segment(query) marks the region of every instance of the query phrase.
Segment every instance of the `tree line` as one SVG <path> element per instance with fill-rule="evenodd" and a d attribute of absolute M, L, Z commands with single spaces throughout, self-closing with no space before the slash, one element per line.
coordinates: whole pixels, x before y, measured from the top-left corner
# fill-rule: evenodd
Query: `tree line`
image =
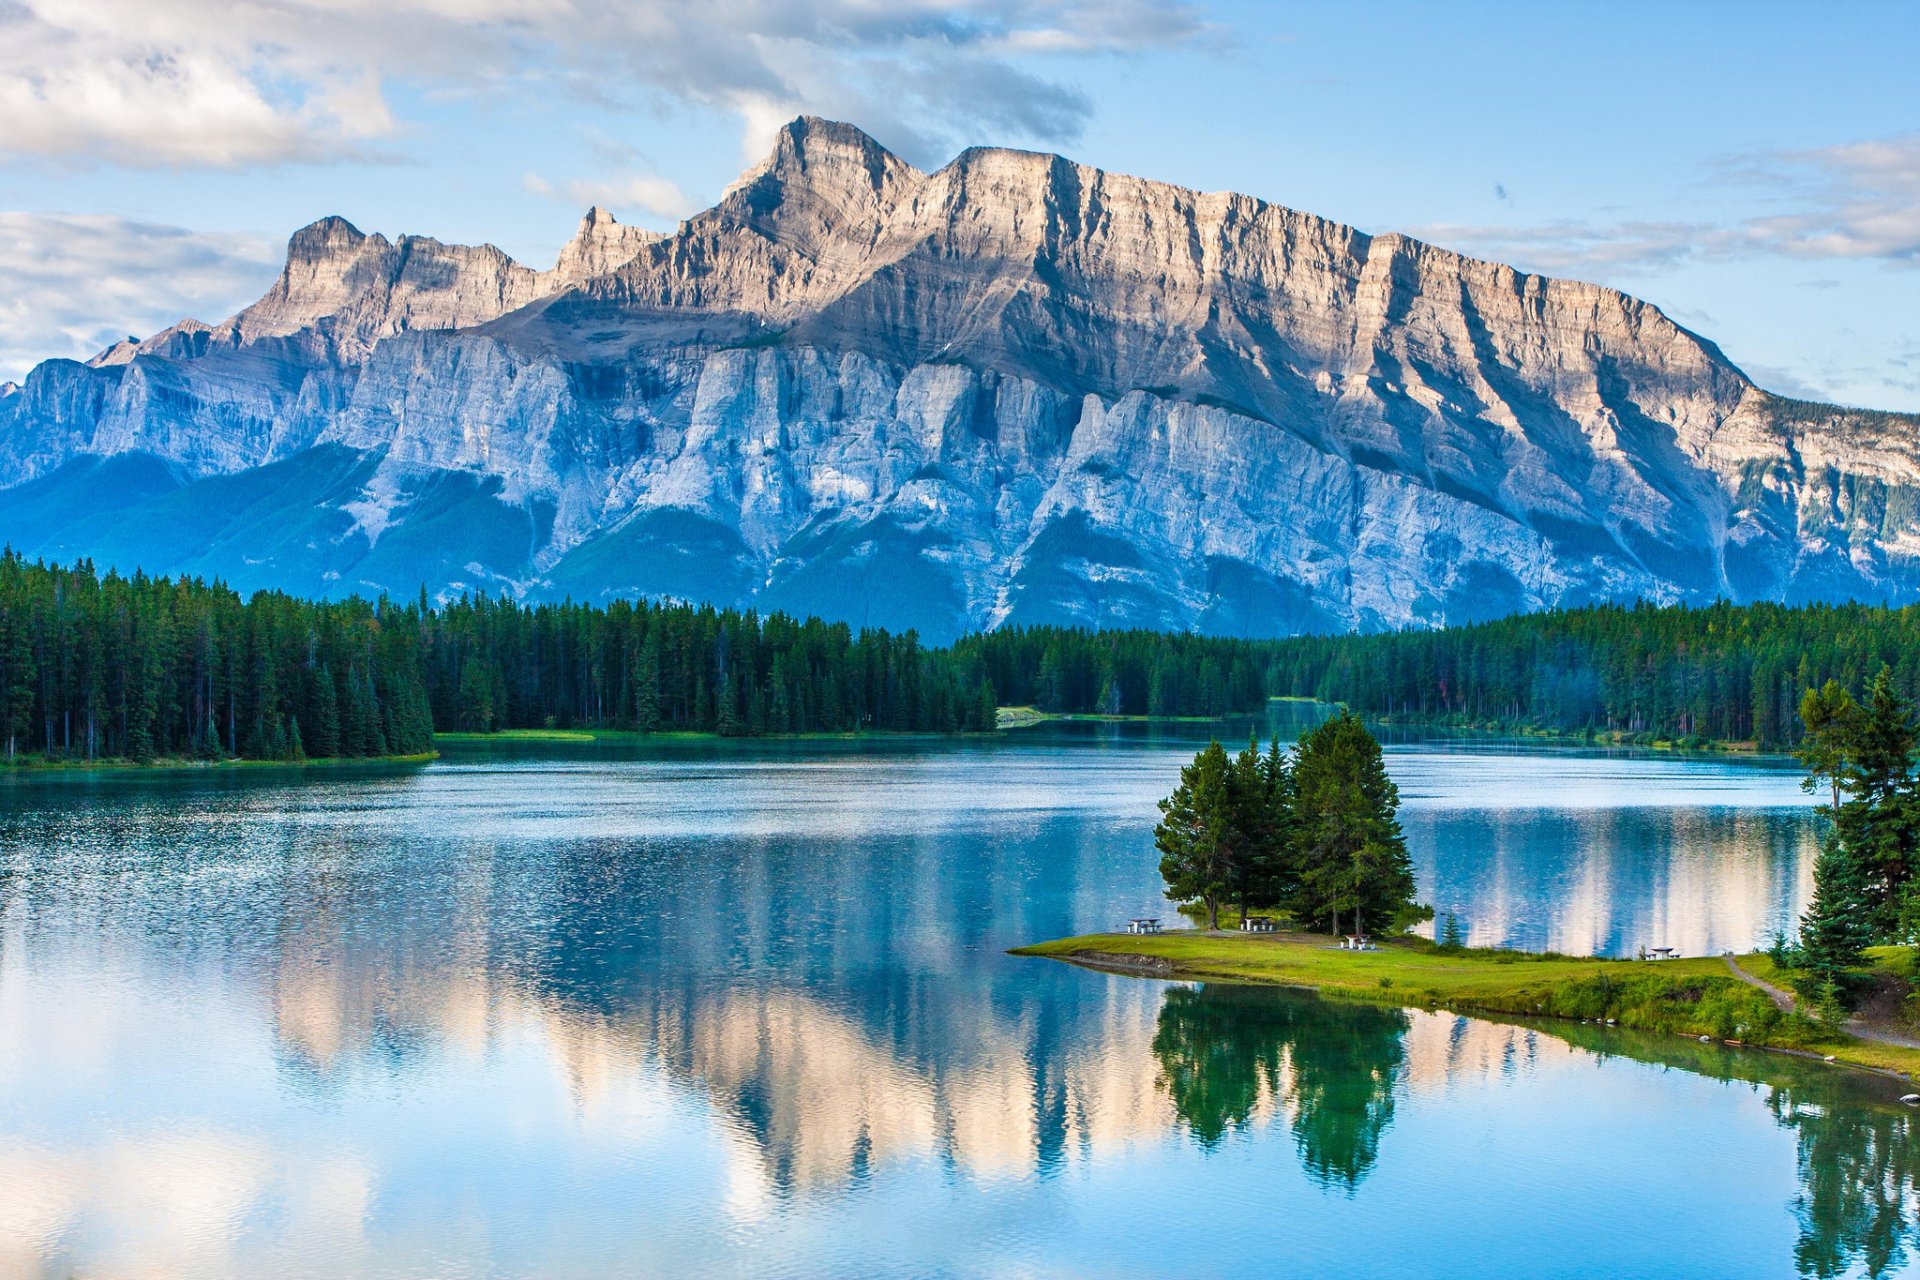
<path fill-rule="evenodd" d="M 822 732 L 976 732 L 994 729 L 998 705 L 1031 703 L 1048 711 L 1213 716 L 1256 710 L 1267 698 L 1258 645 L 1196 636 L 1015 628 L 931 649 L 914 635 L 772 614 L 675 603 L 527 604 L 475 595 L 434 607 L 427 599 L 312 601 L 266 591 L 245 600 L 219 582 L 98 572 L 87 560 L 68 567 L 29 562 L 11 551 L 0 555 L 0 749 L 7 760 L 375 757 L 424 753 L 438 732 L 558 727 L 746 735 Z"/>
<path fill-rule="evenodd" d="M 1255 742 L 1231 758 L 1218 741 L 1209 744 L 1181 772 L 1179 785 L 1160 805 L 1163 816 L 1154 833 L 1169 898 L 1203 908 L 1209 929 L 1218 929 L 1221 905 L 1237 900 L 1243 919 L 1253 909 L 1278 908 L 1304 924 L 1326 924 L 1331 932 L 1403 929 L 1432 915 L 1416 902 L 1413 869 L 1397 817 L 1399 793 L 1387 773 L 1379 745 L 1357 716 L 1342 712 L 1305 734 L 1294 748 L 1284 751 L 1276 736 L 1263 752 Z"/>
<path fill-rule="evenodd" d="M 70 569 L 30 564 L 10 552 L 0 556 L 0 748 L 8 761 L 31 755 L 60 760 L 187 758 L 283 759 L 409 755 L 430 751 L 433 725 L 423 673 L 420 616 L 357 600 L 313 604 L 281 593 L 261 593 L 244 602 L 232 591 L 193 580 L 98 575 L 86 561 Z"/>
<path fill-rule="evenodd" d="M 1257 711 L 1271 694 L 1317 697 L 1365 714 L 1434 722 L 1798 745 L 1800 693 L 1831 680 L 1860 691 L 1883 665 L 1901 697 L 1920 695 L 1920 611 L 1866 606 L 1596 607 L 1531 615 L 1454 630 L 1260 641 L 1153 632 L 1010 627 L 930 648 L 913 635 L 678 603 L 526 604 L 495 598 L 309 601 L 270 591 L 244 600 L 220 583 L 97 573 L 92 565 L 51 566 L 0 555 L 0 744 L 9 758 L 374 756 L 428 751 L 433 731 L 579 727 L 737 734 L 882 731 L 969 732 L 993 728 L 996 706 L 1031 705 L 1051 713 L 1213 717 Z"/>
<path fill-rule="evenodd" d="M 1920 607 L 1719 603 L 1705 606 L 1605 605 L 1530 614 L 1461 628 L 1284 640 L 1263 656 L 1270 690 L 1344 703 L 1364 713 L 1434 724 L 1614 733 L 1650 739 L 1751 742 L 1763 749 L 1788 749 L 1799 741 L 1798 705 L 1803 692 L 1831 680 L 1861 690 L 1884 665 L 1896 689 L 1910 699 L 1920 692 Z"/>

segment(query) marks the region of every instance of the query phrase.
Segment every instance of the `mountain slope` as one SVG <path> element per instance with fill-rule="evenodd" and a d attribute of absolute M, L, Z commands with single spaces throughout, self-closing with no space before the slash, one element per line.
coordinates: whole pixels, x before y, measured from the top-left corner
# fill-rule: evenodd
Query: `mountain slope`
<path fill-rule="evenodd" d="M 977 148 L 923 174 L 850 126 L 803 118 L 715 205 L 664 237 L 623 227 L 593 210 L 553 271 L 536 273 L 495 251 L 368 236 L 333 218 L 295 234 L 284 276 L 261 302 L 214 328 L 188 323 L 85 364 L 49 361 L 1 399 L 1 535 L 30 550 L 224 574 L 243 586 L 317 583 L 327 591 L 504 589 L 529 596 L 663 594 L 808 611 L 941 635 L 1010 621 L 1145 625 L 1256 634 L 1446 622 L 1601 598 L 1920 598 L 1920 419 L 1787 402 L 1757 389 L 1713 347 L 1643 302 L 1599 286 L 1536 277 L 1393 235 L 1376 236 L 1240 195 L 1198 193 L 1024 152 Z M 217 480 L 259 470 L 269 494 L 237 513 Z M 218 534 L 126 539 L 199 511 Z M 123 493 L 99 482 L 104 458 L 147 459 Z M 49 529 L 64 502 L 86 511 Z"/>

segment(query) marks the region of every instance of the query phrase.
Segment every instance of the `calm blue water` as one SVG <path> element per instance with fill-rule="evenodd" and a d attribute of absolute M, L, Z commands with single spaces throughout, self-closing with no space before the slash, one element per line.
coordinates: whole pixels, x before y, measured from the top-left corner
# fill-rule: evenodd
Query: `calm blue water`
<path fill-rule="evenodd" d="M 1907 1273 L 1919 1150 L 1895 1083 L 1761 1054 L 1577 1026 L 1538 1030 L 1441 1015 L 1352 1007 L 1285 992 L 1127 980 L 1001 954 L 1008 945 L 1112 924 L 1155 906 L 1153 805 L 1192 743 L 1161 731 L 1074 727 L 995 742 L 474 750 L 412 773 L 35 778 L 0 781 L 0 1277 L 1091 1275 L 1205 1274 L 1745 1277 Z M 1597 951 L 1748 946 L 1784 921 L 1804 896 L 1814 830 L 1792 772 L 1751 765 L 1402 743 L 1390 755 L 1426 891 L 1482 940 Z"/>

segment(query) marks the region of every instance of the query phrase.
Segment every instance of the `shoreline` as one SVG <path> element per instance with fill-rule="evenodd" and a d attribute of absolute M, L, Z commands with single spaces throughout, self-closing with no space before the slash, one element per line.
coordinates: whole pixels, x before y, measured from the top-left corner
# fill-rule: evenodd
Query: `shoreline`
<path fill-rule="evenodd" d="M 1797 1013 L 1779 1011 L 1766 993 L 1735 977 L 1721 956 L 1657 961 L 1619 960 L 1483 949 L 1446 953 L 1425 940 L 1388 940 L 1369 952 L 1342 951 L 1327 935 L 1257 934 L 1176 930 L 1154 935 L 1097 934 L 1066 938 L 1010 949 L 1010 955 L 1053 959 L 1125 977 L 1293 987 L 1332 998 L 1418 1009 L 1571 1024 L 1596 1024 L 1801 1057 L 1910 1081 L 1920 1072 L 1920 1050 L 1826 1031 Z"/>
<path fill-rule="evenodd" d="M 296 760 L 271 760 L 244 758 L 202 760 L 167 757 L 141 763 L 125 758 L 102 758 L 94 760 L 56 760 L 19 758 L 13 761 L 0 760 L 0 777 L 51 776 L 80 773 L 127 773 L 131 774 L 206 773 L 246 769 L 292 769 L 370 766 L 418 765 L 430 763 L 440 758 L 438 751 L 412 754 L 362 757 L 319 757 Z"/>
<path fill-rule="evenodd" d="M 1736 757 L 1760 760 L 1789 757 L 1784 749 L 1762 749 L 1757 742 L 1700 738 L 1693 742 L 1619 730 L 1577 731 L 1498 721 L 1475 722 L 1454 720 L 1447 716 L 1373 712 L 1341 702 L 1325 702 L 1309 695 L 1269 695 L 1265 702 L 1316 705 L 1353 711 L 1366 725 L 1420 732 L 1435 738 L 1534 745 L 1636 750 L 1676 756 Z M 1229 720 L 1259 716 L 1260 710 L 1231 711 L 1221 716 L 1190 715 L 1164 716 L 1086 712 L 1047 712 L 1029 705 L 1000 706 L 997 728 L 1002 731 L 1053 723 L 1217 724 Z"/>
<path fill-rule="evenodd" d="M 942 733 L 929 730 L 892 730 L 882 729 L 746 734 L 726 734 L 701 730 L 658 730 L 650 732 L 627 729 L 540 729 L 506 729 L 483 733 L 468 731 L 437 732 L 434 736 L 436 744 L 471 745 L 529 743 L 572 743 L 743 742 L 895 740 L 980 740 L 996 736 L 991 732 L 964 732 Z"/>
<path fill-rule="evenodd" d="M 1787 750 L 1764 750 L 1753 740 L 1701 739 L 1695 742 L 1616 730 L 1587 732 L 1501 722 L 1454 722 L 1443 716 L 1372 713 L 1362 710 L 1356 712 L 1365 723 L 1395 729 L 1422 730 L 1439 736 L 1456 735 L 1464 737 L 1558 745 L 1633 749 L 1677 755 L 1734 756 L 1762 759 L 1788 757 Z"/>

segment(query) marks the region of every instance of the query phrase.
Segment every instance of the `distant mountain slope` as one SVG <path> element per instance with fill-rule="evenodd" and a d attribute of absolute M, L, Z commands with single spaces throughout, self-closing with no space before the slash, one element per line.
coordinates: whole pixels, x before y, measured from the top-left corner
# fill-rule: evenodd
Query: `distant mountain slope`
<path fill-rule="evenodd" d="M 1619 291 L 1520 273 L 1394 235 L 1376 236 L 1240 195 L 1202 194 L 1025 152 L 976 148 L 927 175 L 850 126 L 801 118 L 717 204 L 666 236 L 621 227 L 596 209 L 551 272 L 532 271 L 492 249 L 369 236 L 329 218 L 294 235 L 284 276 L 260 302 L 216 327 L 189 322 L 86 363 L 48 361 L 0 400 L 0 536 L 29 551 L 327 592 L 502 590 L 533 596 L 670 595 L 815 612 L 940 636 L 1010 621 L 1138 625 L 1252 634 L 1438 623 L 1605 598 L 1920 599 L 1920 419 L 1784 401 L 1756 388 L 1710 344 Z"/>

